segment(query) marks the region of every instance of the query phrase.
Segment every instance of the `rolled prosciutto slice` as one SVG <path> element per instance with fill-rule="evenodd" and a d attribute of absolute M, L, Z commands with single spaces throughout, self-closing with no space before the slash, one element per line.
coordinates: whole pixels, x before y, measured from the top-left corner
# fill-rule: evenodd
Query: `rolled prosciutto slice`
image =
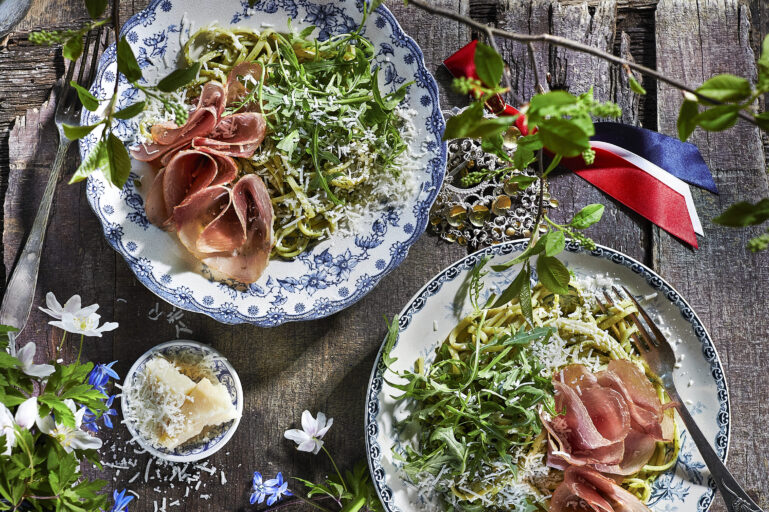
<path fill-rule="evenodd" d="M 195 137 L 192 141 L 192 147 L 197 149 L 206 148 L 217 153 L 234 157 L 250 158 L 262 142 L 266 132 L 266 123 L 264 118 L 261 114 L 254 112 L 244 112 L 223 117 L 210 135 Z"/>
<path fill-rule="evenodd" d="M 652 456 L 656 448 L 656 440 L 646 433 L 631 429 L 624 441 L 624 450 L 622 458 L 619 464 L 607 464 L 597 463 L 591 466 L 600 472 L 615 475 L 631 475 L 639 471 L 643 468 Z"/>
<path fill-rule="evenodd" d="M 232 181 L 237 176 L 237 165 L 231 157 L 200 150 L 185 150 L 175 153 L 164 168 L 160 170 L 152 184 L 146 200 L 145 209 L 150 222 L 164 229 L 169 229 L 172 225 L 173 209 L 183 203 L 186 198 L 207 187 L 217 185 L 223 185 Z"/>
<path fill-rule="evenodd" d="M 165 155 L 186 145 L 195 137 L 204 136 L 212 132 L 218 124 L 226 103 L 226 92 L 223 86 L 216 82 L 207 82 L 203 87 L 197 106 L 190 114 L 187 121 L 183 126 L 179 127 L 172 123 L 160 123 L 152 127 L 151 132 L 153 143 L 147 144 L 142 144 L 131 149 L 132 156 L 137 160 L 151 162 L 158 162 Z"/>
<path fill-rule="evenodd" d="M 248 89 L 237 77 L 251 77 L 257 82 L 261 81 L 262 71 L 262 66 L 256 62 L 244 62 L 233 67 L 228 76 L 226 85 L 227 97 L 227 105 L 231 105 L 232 103 L 242 101 L 248 94 Z M 255 111 L 259 106 L 255 103 L 244 106 L 243 111 Z"/>
<path fill-rule="evenodd" d="M 628 405 L 634 428 L 649 435 L 656 440 L 665 441 L 671 440 L 672 432 L 663 432 L 663 407 L 652 384 L 643 372 L 632 362 L 624 360 L 612 360 L 609 364 L 607 370 L 597 375 L 598 381 L 602 386 L 613 389 L 622 395 Z"/>
<path fill-rule="evenodd" d="M 192 195 L 174 210 L 173 219 L 180 239 L 187 249 L 201 261 L 218 272 L 245 283 L 256 282 L 266 268 L 273 243 L 272 230 L 274 214 L 268 192 L 262 180 L 257 175 L 247 175 L 239 180 L 232 189 L 220 185 L 208 187 Z"/>
<path fill-rule="evenodd" d="M 639 499 L 610 479 L 591 468 L 586 467 L 570 466 L 564 471 L 564 480 L 556 489 L 551 498 L 549 512 L 649 512 L 648 508 Z"/>

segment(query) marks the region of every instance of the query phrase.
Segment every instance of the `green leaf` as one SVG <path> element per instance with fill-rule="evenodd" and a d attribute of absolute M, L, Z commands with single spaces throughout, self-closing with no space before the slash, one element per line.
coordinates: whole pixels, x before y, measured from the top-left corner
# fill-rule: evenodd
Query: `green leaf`
<path fill-rule="evenodd" d="M 297 143 L 299 139 L 299 133 L 298 129 L 294 129 L 294 130 L 283 138 L 276 146 L 276 148 L 284 152 L 287 156 L 290 159 L 296 147 Z"/>
<path fill-rule="evenodd" d="M 118 71 L 124 75 L 129 82 L 135 82 L 142 78 L 142 73 L 135 56 L 124 35 L 117 43 L 117 61 Z"/>
<path fill-rule="evenodd" d="M 525 268 L 524 277 L 521 288 L 518 295 L 520 307 L 524 316 L 529 322 L 531 324 L 533 324 L 533 312 L 530 277 L 530 265 L 527 261 Z"/>
<path fill-rule="evenodd" d="M 409 81 L 411 82 L 406 83 L 401 86 L 395 91 L 385 96 L 383 99 L 384 106 L 386 110 L 390 111 L 397 107 L 405 98 L 408 92 L 409 87 L 415 83 L 414 81 Z"/>
<path fill-rule="evenodd" d="M 196 79 L 201 67 L 201 62 L 195 62 L 194 64 L 186 68 L 178 69 L 174 70 L 168 75 L 159 81 L 156 88 L 162 92 L 170 93 L 186 85 Z"/>
<path fill-rule="evenodd" d="M 467 108 L 458 114 L 449 118 L 446 122 L 446 126 L 443 136 L 443 140 L 466 137 L 466 135 L 472 125 L 476 124 L 479 120 L 483 119 L 484 106 L 482 102 L 474 102 Z"/>
<path fill-rule="evenodd" d="M 99 105 L 99 100 L 92 94 L 88 90 L 81 86 L 73 79 L 70 84 L 76 91 L 80 100 L 83 105 L 83 107 L 90 111 L 94 111 L 98 109 Z"/>
<path fill-rule="evenodd" d="M 104 139 L 100 139 L 82 161 L 80 165 L 68 183 L 71 184 L 84 180 L 92 173 L 102 168 L 107 165 L 108 158 L 107 155 L 107 144 Z"/>
<path fill-rule="evenodd" d="M 145 100 L 128 106 L 113 114 L 112 118 L 113 117 L 117 119 L 129 119 L 138 115 L 144 110 L 146 104 Z"/>
<path fill-rule="evenodd" d="M 453 458 L 455 463 L 460 468 L 459 471 L 464 471 L 464 465 L 468 452 L 467 446 L 462 444 L 455 438 L 453 428 L 449 427 L 442 427 L 434 430 L 429 438 L 431 442 L 442 441 L 447 454 Z"/>
<path fill-rule="evenodd" d="M 646 95 L 647 91 L 643 87 L 636 79 L 632 74 L 628 74 L 629 80 L 630 89 L 634 92 L 640 95 Z"/>
<path fill-rule="evenodd" d="M 518 256 L 500 265 L 493 265 L 492 269 L 497 272 L 505 270 L 528 259 L 532 256 L 541 253 L 545 248 L 550 233 L 546 233 L 543 237 L 539 238 L 533 246 L 529 242 L 529 246 Z"/>
<path fill-rule="evenodd" d="M 575 105 L 578 101 L 577 97 L 563 90 L 557 90 L 542 94 L 537 94 L 531 98 L 527 112 L 530 124 L 533 122 L 537 124 L 539 120 L 552 115 L 558 115 L 563 107 Z"/>
<path fill-rule="evenodd" d="M 570 119 L 556 118 L 549 118 L 541 122 L 538 126 L 539 130 L 539 134 L 543 143 L 544 147 L 557 154 L 563 155 L 565 157 L 572 157 L 580 155 L 583 151 L 590 148 L 589 134 L 585 132 L 583 128 Z"/>
<path fill-rule="evenodd" d="M 385 342 L 382 351 L 382 358 L 385 365 L 389 368 L 398 360 L 390 355 L 398 339 L 399 335 L 398 315 L 393 317 L 392 321 L 388 323 L 386 317 L 385 320 L 388 330 Z"/>
<path fill-rule="evenodd" d="M 467 131 L 463 137 L 467 137 L 481 139 L 495 136 L 506 132 L 515 120 L 515 116 L 499 116 L 501 117 L 489 118 L 483 118 L 471 125 L 467 127 Z"/>
<path fill-rule="evenodd" d="M 530 277 L 525 267 L 516 275 L 514 280 L 508 286 L 500 295 L 492 307 L 496 308 L 500 307 L 515 298 L 519 296 L 525 282 L 529 281 Z"/>
<path fill-rule="evenodd" d="M 475 66 L 477 75 L 487 88 L 494 89 L 499 85 L 504 71 L 504 62 L 500 55 L 491 47 L 478 41 L 476 48 L 474 59 Z"/>
<path fill-rule="evenodd" d="M 585 229 L 600 221 L 605 209 L 604 205 L 600 204 L 590 204 L 581 209 L 572 219 L 568 226 L 578 229 Z"/>
<path fill-rule="evenodd" d="M 513 183 L 517 185 L 518 190 L 524 190 L 537 181 L 537 177 L 533 176 L 523 175 L 518 175 L 510 177 L 505 181 L 508 183 Z"/>
<path fill-rule="evenodd" d="M 754 114 L 754 118 L 759 128 L 769 133 L 769 112 L 763 112 L 755 115 Z"/>
<path fill-rule="evenodd" d="M 769 219 L 769 198 L 764 198 L 754 204 L 747 202 L 739 202 L 731 206 L 719 216 L 713 219 L 713 222 L 730 227 L 741 227 L 758 225 Z"/>
<path fill-rule="evenodd" d="M 111 183 L 119 189 L 123 188 L 129 176 L 131 168 L 130 157 L 122 141 L 110 132 L 108 144 L 108 156 L 109 162 L 108 173 L 104 175 Z"/>
<path fill-rule="evenodd" d="M 708 109 L 698 114 L 695 120 L 699 126 L 708 131 L 722 131 L 732 127 L 737 121 L 740 108 L 738 105 L 719 105 Z"/>
<path fill-rule="evenodd" d="M 548 234 L 547 239 L 545 243 L 545 247 L 544 254 L 549 257 L 554 256 L 558 254 L 564 250 L 565 246 L 565 235 L 563 231 L 559 230 L 557 231 L 553 231 Z"/>
<path fill-rule="evenodd" d="M 108 0 L 85 0 L 85 4 L 90 17 L 93 19 L 98 19 L 104 12 L 108 4 Z"/>
<path fill-rule="evenodd" d="M 680 109 L 677 124 L 679 140 L 685 141 L 690 137 L 697 125 L 697 121 L 696 119 L 699 113 L 699 108 L 697 102 L 690 100 L 684 100 Z"/>
<path fill-rule="evenodd" d="M 760 92 L 769 92 L 769 34 L 763 39 L 761 54 L 758 60 L 758 76 L 757 87 Z"/>
<path fill-rule="evenodd" d="M 555 293 L 564 295 L 568 294 L 568 286 L 571 277 L 568 270 L 561 261 L 554 257 L 549 257 L 541 254 L 537 259 L 537 271 L 539 280 L 546 288 Z"/>
<path fill-rule="evenodd" d="M 65 135 L 68 139 L 73 141 L 81 138 L 85 136 L 91 132 L 91 131 L 102 123 L 95 123 L 97 124 L 84 126 L 63 124 L 62 127 Z"/>
<path fill-rule="evenodd" d="M 722 102 L 739 101 L 746 99 L 751 95 L 752 89 L 749 81 L 744 78 L 729 74 L 720 74 L 709 79 L 696 89 L 697 92 L 711 99 Z"/>
<path fill-rule="evenodd" d="M 79 58 L 83 51 L 83 37 L 81 33 L 78 33 L 73 36 L 67 39 L 62 48 L 62 53 L 65 58 L 69 60 L 74 62 Z"/>

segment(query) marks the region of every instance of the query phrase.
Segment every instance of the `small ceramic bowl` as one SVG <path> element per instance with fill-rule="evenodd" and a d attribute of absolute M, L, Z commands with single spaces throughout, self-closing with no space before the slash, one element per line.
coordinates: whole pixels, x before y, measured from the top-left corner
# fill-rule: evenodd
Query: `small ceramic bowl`
<path fill-rule="evenodd" d="M 123 383 L 124 389 L 130 387 L 136 380 L 137 375 L 153 356 L 160 355 L 172 361 L 176 360 L 179 356 L 192 354 L 204 357 L 210 355 L 214 357 L 213 372 L 220 383 L 226 387 L 238 414 L 236 419 L 224 427 L 211 432 L 205 442 L 187 442 L 173 450 L 152 445 L 138 433 L 130 421 L 125 421 L 126 426 L 134 439 L 138 442 L 140 446 L 155 457 L 175 462 L 191 462 L 206 458 L 218 451 L 228 442 L 235 432 L 239 424 L 243 409 L 243 391 L 238 375 L 228 360 L 217 351 L 206 345 L 190 340 L 176 340 L 157 345 L 143 354 L 133 365 L 128 372 Z M 123 417 L 126 418 L 127 408 L 125 398 L 121 402 Z"/>

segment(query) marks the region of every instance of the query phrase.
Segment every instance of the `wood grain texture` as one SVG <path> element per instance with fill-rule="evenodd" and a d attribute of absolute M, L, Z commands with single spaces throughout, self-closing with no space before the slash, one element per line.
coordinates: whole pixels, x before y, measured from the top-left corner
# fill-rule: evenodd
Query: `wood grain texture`
<path fill-rule="evenodd" d="M 769 302 L 769 254 L 751 254 L 745 248 L 746 239 L 757 234 L 758 230 L 735 230 L 714 225 L 709 220 L 737 200 L 754 200 L 769 195 L 763 150 L 758 129 L 741 122 L 729 131 L 715 134 L 696 131 L 692 138 L 712 170 L 721 194 L 717 196 L 696 190 L 695 202 L 705 228 L 705 237 L 700 237 L 700 250 L 693 251 L 659 230 L 655 235 L 654 268 L 680 290 L 703 320 L 720 351 L 729 381 L 732 406 L 732 438 L 728 465 L 758 504 L 765 508 L 769 505 L 768 461 L 766 447 L 769 442 L 769 431 L 762 427 L 769 418 L 766 400 L 769 387 L 769 374 L 758 369 L 766 366 L 761 348 L 765 349 L 769 322 L 758 306 Z M 714 74 L 728 72 L 755 79 L 755 56 L 750 43 L 750 12 L 746 5 L 730 0 L 661 0 L 656 11 L 658 68 L 694 87 Z M 674 135 L 676 117 L 682 99 L 677 92 L 661 85 L 658 90 L 658 119 L 660 131 Z M 713 510 L 724 510 L 720 500 Z"/>
<path fill-rule="evenodd" d="M 535 33 L 548 33 L 573 38 L 611 52 L 615 45 L 617 6 L 615 0 L 603 0 L 591 11 L 586 4 L 565 5 L 556 0 L 508 0 L 498 3 L 499 27 L 512 31 Z M 570 173 L 562 173 L 551 180 L 551 193 L 559 200 L 561 207 L 552 211 L 553 218 L 564 221 L 568 215 L 591 203 L 602 203 L 607 206 L 601 225 L 587 231 L 598 242 L 613 246 L 642 261 L 648 258 L 650 243 L 648 223 L 623 206 L 613 201 L 582 179 Z M 567 50 L 536 45 L 535 51 L 542 81 L 549 71 L 551 79 L 547 85 L 552 89 L 565 89 L 577 94 L 584 92 L 593 84 L 596 98 L 603 101 L 618 101 L 629 121 L 638 120 L 638 102 L 633 92 L 629 90 L 626 77 L 613 71 L 606 63 L 595 58 Z M 501 50 L 510 67 L 512 84 L 518 96 L 528 98 L 534 93 L 534 75 L 525 46 L 514 42 L 500 41 Z M 624 52 L 629 55 L 629 40 L 625 40 Z"/>
<path fill-rule="evenodd" d="M 127 447 L 125 428 L 106 433 L 108 461 L 114 445 L 118 463 L 124 455 L 135 467 L 110 467 L 103 474 L 116 489 L 127 487 L 141 495 L 130 507 L 133 512 L 143 512 L 180 500 L 179 510 L 247 510 L 251 472 L 257 469 L 270 476 L 277 472 L 311 478 L 327 474 L 332 470 L 323 458 L 297 452 L 281 435 L 285 429 L 297 425 L 302 409 L 322 410 L 336 419 L 326 444 L 344 467 L 364 457 L 362 423 L 365 386 L 384 331 L 383 315 L 391 318 L 431 276 L 466 253 L 464 249 L 425 235 L 415 244 L 405 262 L 356 305 L 329 318 L 267 329 L 244 326 L 223 326 L 202 315 L 176 311 L 146 290 L 102 238 L 100 225 L 88 206 L 83 187 L 60 184 L 43 259 L 37 296 L 38 304 L 49 289 L 62 299 L 79 292 L 86 303 L 98 302 L 103 319 L 118 321 L 122 327 L 101 339 L 87 339 L 84 352 L 91 361 L 118 361 L 117 370 L 122 375 L 140 354 L 158 343 L 182 336 L 211 344 L 231 360 L 239 372 L 247 398 L 243 421 L 229 445 L 208 462 L 225 473 L 228 484 L 202 473 L 201 488 L 185 500 L 185 486 L 177 482 L 173 489 L 154 477 L 171 473 L 152 466 L 145 483 L 143 473 L 150 458 Z M 734 429 L 730 464 L 765 509 L 767 505 L 766 461 L 767 377 L 758 371 L 769 325 L 762 307 L 767 301 L 768 256 L 752 256 L 743 250 L 749 232 L 717 228 L 707 222 L 701 251 L 693 254 L 663 234 L 652 240 L 650 225 L 574 176 L 557 176 L 552 189 L 561 202 L 556 219 L 590 202 L 609 203 L 604 220 L 590 232 L 597 240 L 648 262 L 655 253 L 655 268 L 680 289 L 709 326 L 727 366 L 733 406 Z M 440 0 L 442 5 L 503 27 L 570 35 L 650 64 L 659 66 L 697 85 L 708 74 L 724 71 L 754 73 L 753 56 L 747 48 L 758 41 L 745 8 L 735 2 L 680 0 L 592 0 Z M 25 33 L 36 28 L 72 28 L 85 18 L 81 0 L 37 0 L 18 30 L 0 50 L 0 194 L 5 199 L 4 262 L 10 267 L 32 221 L 55 146 L 51 123 L 41 106 L 64 67 L 58 50 L 29 45 Z M 549 48 L 536 49 L 542 70 L 553 70 L 553 86 L 579 92 L 594 82 L 602 98 L 620 102 L 626 111 L 624 120 L 654 127 L 673 133 L 677 96 L 662 88 L 659 113 L 653 93 L 639 101 L 627 90 L 626 77 L 585 57 Z M 757 133 L 741 126 L 728 135 L 695 134 L 695 140 L 715 172 L 722 196 L 697 195 L 697 205 L 704 220 L 738 198 L 755 198 L 768 192 Z M 444 106 L 465 105 L 467 100 L 451 92 L 449 75 L 439 63 L 471 38 L 469 30 L 455 22 L 436 19 L 394 0 L 390 5 L 403 27 L 423 48 L 427 65 L 438 80 Z M 529 97 L 533 90 L 533 79 L 526 51 L 518 46 L 502 44 L 519 95 Z M 35 309 L 20 341 L 35 341 L 45 355 L 52 356 L 60 334 L 48 326 L 46 317 Z M 147 4 L 145 0 L 121 3 L 122 19 Z M 67 163 L 70 174 L 79 160 L 73 149 Z M 72 358 L 77 349 L 76 343 L 68 342 L 64 358 Z M 767 19 L 766 9 L 754 0 L 753 9 Z M 651 104 L 651 119 L 642 115 Z"/>

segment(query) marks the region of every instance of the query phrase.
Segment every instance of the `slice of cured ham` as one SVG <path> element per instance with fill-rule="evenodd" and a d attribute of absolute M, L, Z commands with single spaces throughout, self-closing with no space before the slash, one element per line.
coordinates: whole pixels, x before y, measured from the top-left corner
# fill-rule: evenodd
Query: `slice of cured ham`
<path fill-rule="evenodd" d="M 563 470 L 570 466 L 591 467 L 601 472 L 614 475 L 628 475 L 636 473 L 646 464 L 653 454 L 658 440 L 672 439 L 672 417 L 663 413 L 667 406 L 662 406 L 651 383 L 640 369 L 631 362 L 617 360 L 610 363 L 606 371 L 594 374 L 581 364 L 568 365 L 553 376 L 556 410 L 563 414 L 554 416 L 541 414 L 541 419 L 548 432 L 548 466 Z"/>
<path fill-rule="evenodd" d="M 549 512 L 649 512 L 648 508 L 635 496 L 618 485 L 611 479 L 588 467 L 569 466 L 564 473 L 564 480 L 556 489 L 551 499 Z"/>
<path fill-rule="evenodd" d="M 174 209 L 173 218 L 180 239 L 187 249 L 209 267 L 228 276 L 245 283 L 256 282 L 266 268 L 273 243 L 272 239 L 273 209 L 266 187 L 257 175 L 247 175 L 239 180 L 232 189 L 222 186 L 211 186 L 191 195 L 185 202 Z"/>
<path fill-rule="evenodd" d="M 262 142 L 266 132 L 266 122 L 261 114 L 254 112 L 244 112 L 223 117 L 210 135 L 203 137 L 195 137 L 192 141 L 193 148 L 207 148 L 220 154 L 236 157 L 250 158 Z"/>
<path fill-rule="evenodd" d="M 149 221 L 165 230 L 171 227 L 174 208 L 183 203 L 186 198 L 207 187 L 226 184 L 232 181 L 237 176 L 237 165 L 231 157 L 212 153 L 204 150 L 186 150 L 175 153 L 166 166 L 160 170 L 152 184 L 146 200 L 145 208 Z"/>
<path fill-rule="evenodd" d="M 211 81 L 204 85 L 196 108 L 191 112 L 187 121 L 183 126 L 179 127 L 172 123 L 160 123 L 152 127 L 151 132 L 153 143 L 140 145 L 130 150 L 132 155 L 136 160 L 151 162 L 158 162 L 166 154 L 187 144 L 195 137 L 204 136 L 212 132 L 218 124 L 226 103 L 226 92 L 223 86 L 217 82 Z"/>
<path fill-rule="evenodd" d="M 240 80 L 250 77 L 256 82 L 261 81 L 262 75 L 262 66 L 256 62 L 244 62 L 233 67 L 228 76 L 227 82 L 225 87 L 227 92 L 227 104 L 230 105 L 236 102 L 241 102 L 248 94 L 248 89 Z M 258 106 L 255 101 L 243 107 L 243 111 L 257 110 Z"/>

